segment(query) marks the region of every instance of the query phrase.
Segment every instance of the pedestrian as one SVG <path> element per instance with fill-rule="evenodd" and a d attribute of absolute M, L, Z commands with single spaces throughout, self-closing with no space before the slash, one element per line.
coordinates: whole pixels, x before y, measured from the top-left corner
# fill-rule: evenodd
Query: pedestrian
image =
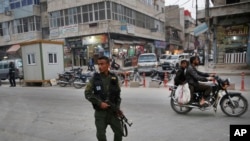
<path fill-rule="evenodd" d="M 136 82 L 138 78 L 139 82 L 141 82 L 141 80 L 139 72 L 138 67 L 135 67 L 134 70 L 134 79 Z"/>
<path fill-rule="evenodd" d="M 93 57 L 89 57 L 88 68 L 88 70 L 92 71 L 95 70 L 94 65 L 94 58 Z"/>
<path fill-rule="evenodd" d="M 92 57 L 91 60 L 92 64 L 91 62 L 91 71 L 93 71 L 94 70 L 95 72 L 95 66 L 94 57 Z"/>
<path fill-rule="evenodd" d="M 9 77 L 10 87 L 16 87 L 15 76 L 15 67 L 13 62 L 10 62 L 9 65 Z"/>
<path fill-rule="evenodd" d="M 109 69 L 110 65 L 110 61 L 108 57 L 104 56 L 102 56 L 98 58 L 97 62 L 99 70 L 99 73 L 96 72 L 89 82 L 86 86 L 85 91 L 85 98 L 92 103 L 93 107 L 95 111 L 94 118 L 95 116 L 96 136 L 98 140 L 99 141 L 107 141 L 106 134 L 106 129 L 109 124 L 114 133 L 114 141 L 122 141 L 123 131 L 123 129 L 119 118 L 122 114 L 120 107 L 121 100 L 120 93 L 121 90 L 118 82 L 118 78 L 115 74 L 110 72 Z"/>

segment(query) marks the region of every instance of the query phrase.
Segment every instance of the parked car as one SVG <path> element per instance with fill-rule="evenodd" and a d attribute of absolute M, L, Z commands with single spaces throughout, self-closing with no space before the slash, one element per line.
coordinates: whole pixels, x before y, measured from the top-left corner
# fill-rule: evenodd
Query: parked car
<path fill-rule="evenodd" d="M 159 59 L 159 65 L 162 65 L 165 61 L 166 63 L 167 58 L 171 55 L 167 54 L 162 54 Z"/>
<path fill-rule="evenodd" d="M 151 74 L 151 73 L 153 69 L 158 67 L 158 63 L 156 54 L 154 53 L 143 53 L 145 54 L 140 54 L 140 56 L 138 58 L 138 69 L 139 73 Z"/>
<path fill-rule="evenodd" d="M 23 77 L 23 69 L 22 60 L 18 58 L 19 59 L 9 59 L 0 61 L 0 79 L 4 80 L 7 79 L 8 79 L 9 75 L 9 64 L 10 62 L 14 62 L 14 64 L 16 69 L 15 74 L 16 72 L 16 78 L 18 78 L 22 79 Z"/>
<path fill-rule="evenodd" d="M 172 70 L 176 67 L 171 63 L 169 62 L 163 62 L 165 63 L 161 64 L 162 70 Z"/>
<path fill-rule="evenodd" d="M 171 64 L 175 67 L 178 68 L 180 64 L 180 61 L 184 59 L 185 60 L 189 61 L 190 55 L 185 53 L 182 54 L 172 55 L 169 56 L 165 62 L 167 62 Z"/>

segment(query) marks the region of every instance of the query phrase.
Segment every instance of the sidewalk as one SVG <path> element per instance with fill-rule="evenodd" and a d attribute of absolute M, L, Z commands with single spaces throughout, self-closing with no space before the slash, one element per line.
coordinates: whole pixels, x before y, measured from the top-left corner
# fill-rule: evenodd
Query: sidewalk
<path fill-rule="evenodd" d="M 221 68 L 211 68 L 204 66 L 198 66 L 198 70 L 202 72 L 214 73 L 222 75 L 242 75 L 243 71 L 244 73 L 244 75 L 250 75 L 250 69 L 241 69 L 233 68 L 235 69 Z"/>
<path fill-rule="evenodd" d="M 241 69 L 237 68 L 237 66 L 234 68 L 212 68 L 205 66 L 200 65 L 199 67 L 198 65 L 198 70 L 202 72 L 215 73 L 221 75 L 242 75 L 243 71 L 244 73 L 244 75 L 250 75 L 250 69 Z M 120 70 L 123 71 L 130 71 L 134 69 L 134 67 L 133 66 L 127 67 L 123 67 L 121 63 L 120 66 L 121 66 Z M 83 71 L 87 71 L 88 66 L 81 66 L 82 69 L 83 67 Z M 65 70 L 69 70 L 72 68 L 70 67 L 66 68 L 65 69 Z M 95 64 L 95 69 L 98 70 L 98 66 L 96 65 Z M 74 66 L 74 68 L 80 67 L 78 66 Z M 161 66 L 157 67 L 160 69 L 161 69 Z"/>

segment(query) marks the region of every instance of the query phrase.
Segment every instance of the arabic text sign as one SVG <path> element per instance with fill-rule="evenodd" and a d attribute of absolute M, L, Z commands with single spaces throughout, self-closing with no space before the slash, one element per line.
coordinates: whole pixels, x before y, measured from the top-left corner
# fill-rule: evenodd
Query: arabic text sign
<path fill-rule="evenodd" d="M 206 23 L 204 23 L 198 26 L 194 29 L 194 35 L 197 36 L 207 31 L 208 29 L 208 27 Z"/>

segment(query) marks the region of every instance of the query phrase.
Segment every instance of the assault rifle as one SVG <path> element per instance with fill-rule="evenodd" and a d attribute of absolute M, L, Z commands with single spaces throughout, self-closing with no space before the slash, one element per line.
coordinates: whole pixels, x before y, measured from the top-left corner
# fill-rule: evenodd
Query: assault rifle
<path fill-rule="evenodd" d="M 119 118 L 121 122 L 121 124 L 123 128 L 123 135 L 125 138 L 128 134 L 127 128 L 126 124 L 131 127 L 133 123 L 133 122 L 128 120 L 121 110 L 116 107 L 113 103 L 109 101 L 104 101 L 109 104 L 111 109 L 119 115 Z"/>
<path fill-rule="evenodd" d="M 111 109 L 117 113 L 118 113 L 119 116 L 120 114 L 119 118 L 124 121 L 124 122 L 130 126 L 132 126 L 133 123 L 126 118 L 126 117 L 121 110 L 116 107 L 113 103 L 109 101 L 104 101 L 109 104 Z"/>

